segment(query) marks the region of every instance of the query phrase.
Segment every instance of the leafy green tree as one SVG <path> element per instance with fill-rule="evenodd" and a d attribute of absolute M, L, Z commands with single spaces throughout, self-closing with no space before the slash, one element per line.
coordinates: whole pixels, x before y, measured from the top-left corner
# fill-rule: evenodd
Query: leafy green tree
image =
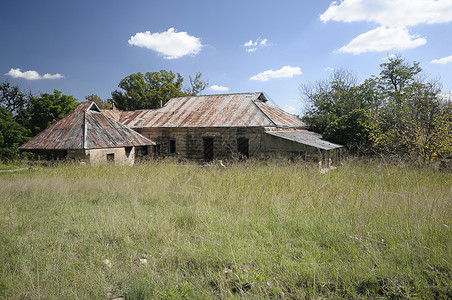
<path fill-rule="evenodd" d="M 369 119 L 372 112 L 376 110 L 380 103 L 378 96 L 375 92 L 376 81 L 373 79 L 366 80 L 362 85 L 357 85 L 357 81 L 356 76 L 349 72 L 343 70 L 339 70 L 334 72 L 328 80 L 318 81 L 313 84 L 300 86 L 300 91 L 302 96 L 308 104 L 303 120 L 310 124 L 310 129 L 316 132 L 322 133 L 325 137 L 334 142 L 346 145 L 352 151 L 360 152 L 365 150 L 370 143 L 370 132 Z"/>
<path fill-rule="evenodd" d="M 197 94 L 207 87 L 208 83 L 204 82 L 200 79 L 202 73 L 197 73 L 194 79 L 190 78 L 191 87 L 184 90 L 183 85 L 183 77 L 178 73 L 174 73 L 171 71 L 162 70 L 158 72 L 147 72 L 146 74 L 138 73 L 130 75 L 121 80 L 118 86 L 125 92 L 116 90 L 112 93 L 112 102 L 118 109 L 125 110 L 150 109 L 158 108 L 166 104 L 171 98 Z"/>
<path fill-rule="evenodd" d="M 10 159 L 17 158 L 18 154 L 18 147 L 29 139 L 31 134 L 29 130 L 16 123 L 11 112 L 4 107 L 0 107 L 0 159 Z"/>
<path fill-rule="evenodd" d="M 435 115 L 433 122 L 434 129 L 432 131 L 431 140 L 432 148 L 431 160 L 438 158 L 443 159 L 452 159 L 452 100 L 448 99 L 440 103 L 440 112 Z"/>
<path fill-rule="evenodd" d="M 74 97 L 62 94 L 59 90 L 54 90 L 53 94 L 44 93 L 39 96 L 41 97 L 31 96 L 26 110 L 26 118 L 22 122 L 26 125 L 25 127 L 30 129 L 33 135 L 35 135 L 48 127 L 52 124 L 61 119 L 71 112 L 74 111 L 78 104 L 77 100 Z"/>
<path fill-rule="evenodd" d="M 438 96 L 440 92 L 440 88 L 436 82 L 424 82 L 418 76 L 422 71 L 417 62 L 409 63 L 399 57 L 389 59 L 389 62 L 380 65 L 381 70 L 379 80 L 379 92 L 384 102 L 375 120 L 375 130 L 373 133 L 373 138 L 375 149 L 382 153 L 392 154 L 409 157 L 415 159 L 432 160 L 436 152 L 432 143 L 432 135 L 435 128 L 434 124 L 436 116 L 440 113 L 440 101 Z"/>

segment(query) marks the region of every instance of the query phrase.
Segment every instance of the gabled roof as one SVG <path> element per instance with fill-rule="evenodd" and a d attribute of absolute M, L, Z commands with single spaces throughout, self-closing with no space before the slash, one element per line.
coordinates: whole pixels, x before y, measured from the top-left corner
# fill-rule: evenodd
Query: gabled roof
<path fill-rule="evenodd" d="M 289 127 L 304 128 L 307 126 L 300 119 L 280 109 L 269 104 L 264 94 L 260 93 L 246 93 L 215 95 L 193 96 L 174 98 L 169 101 L 162 108 L 151 110 L 125 111 L 109 110 L 103 110 L 104 114 L 131 128 L 168 128 L 223 127 Z"/>
<path fill-rule="evenodd" d="M 92 102 L 84 102 L 79 104 L 75 111 L 65 117 L 54 124 L 20 147 L 21 150 L 41 149 L 56 150 L 83 149 L 95 149 L 121 147 L 136 146 L 154 145 L 155 143 L 131 129 L 108 117 L 102 114 L 99 108 Z"/>

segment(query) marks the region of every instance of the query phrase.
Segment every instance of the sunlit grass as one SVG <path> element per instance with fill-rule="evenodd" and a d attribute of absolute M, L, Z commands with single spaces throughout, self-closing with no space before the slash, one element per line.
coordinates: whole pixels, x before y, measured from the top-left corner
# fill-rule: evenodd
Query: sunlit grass
<path fill-rule="evenodd" d="M 398 298 L 402 297 L 447 298 L 452 296 L 451 282 L 452 232 L 451 173 L 400 165 L 392 166 L 375 163 L 351 163 L 321 175 L 316 166 L 298 163 L 254 162 L 230 164 L 227 168 L 199 166 L 193 163 L 177 163 L 173 161 L 154 161 L 132 167 L 64 165 L 52 168 L 0 174 L 0 298 L 61 299 L 68 298 L 101 299 L 123 296 L 129 299 L 164 298 L 296 298 L 341 297 L 356 298 L 379 297 Z"/>

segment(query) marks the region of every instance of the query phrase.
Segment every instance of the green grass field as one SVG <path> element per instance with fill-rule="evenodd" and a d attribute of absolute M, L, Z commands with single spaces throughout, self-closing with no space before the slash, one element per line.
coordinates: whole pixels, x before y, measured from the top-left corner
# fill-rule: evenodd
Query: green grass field
<path fill-rule="evenodd" d="M 452 173 L 427 168 L 377 163 L 352 162 L 322 175 L 314 165 L 284 162 L 249 162 L 232 164 L 225 168 L 200 166 L 193 163 L 177 163 L 173 161 L 154 161 L 130 167 L 65 165 L 10 173 L 0 173 L 0 299 L 108 299 L 121 296 L 127 299 L 202 299 L 225 298 L 267 299 L 372 298 L 452 298 Z"/>

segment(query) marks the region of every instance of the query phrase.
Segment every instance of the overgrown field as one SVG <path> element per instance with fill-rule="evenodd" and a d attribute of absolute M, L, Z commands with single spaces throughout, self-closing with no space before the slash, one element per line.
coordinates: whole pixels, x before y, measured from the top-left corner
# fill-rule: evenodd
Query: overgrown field
<path fill-rule="evenodd" d="M 313 165 L 286 162 L 236 163 L 223 168 L 168 161 L 156 161 L 130 167 L 66 165 L 12 173 L 0 173 L 0 299 L 107 299 L 122 296 L 128 299 L 158 298 L 162 299 L 263 298 L 299 299 L 308 298 L 452 298 L 452 174 L 425 168 L 354 162 L 323 174 Z"/>

